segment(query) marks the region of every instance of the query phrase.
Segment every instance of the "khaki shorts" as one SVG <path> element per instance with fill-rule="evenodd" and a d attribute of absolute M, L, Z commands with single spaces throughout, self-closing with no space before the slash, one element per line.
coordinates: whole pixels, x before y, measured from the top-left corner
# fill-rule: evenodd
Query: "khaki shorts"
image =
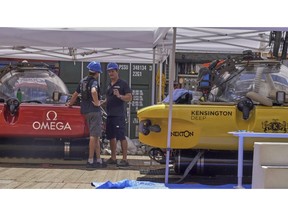
<path fill-rule="evenodd" d="M 102 119 L 101 112 L 93 112 L 85 114 L 84 114 L 89 130 L 90 136 L 99 137 L 102 135 Z"/>

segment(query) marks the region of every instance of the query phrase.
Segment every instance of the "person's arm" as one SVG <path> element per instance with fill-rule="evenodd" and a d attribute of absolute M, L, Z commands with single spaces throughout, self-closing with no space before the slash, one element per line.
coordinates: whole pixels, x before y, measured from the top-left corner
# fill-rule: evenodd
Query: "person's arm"
<path fill-rule="evenodd" d="M 72 96 L 70 100 L 66 103 L 66 107 L 67 106 L 71 107 L 76 101 L 78 96 L 78 92 L 75 91 Z"/>
<path fill-rule="evenodd" d="M 97 92 L 96 87 L 94 87 L 91 89 L 92 99 L 93 99 L 92 102 L 94 105 L 95 106 L 100 106 L 100 101 L 98 97 L 98 93 Z"/>
<path fill-rule="evenodd" d="M 131 89 L 127 83 L 126 82 L 123 86 L 123 92 L 126 94 L 122 95 L 120 94 L 118 89 L 115 89 L 114 92 L 114 96 L 115 94 L 117 98 L 118 97 L 121 100 L 127 102 L 133 101 L 132 100 L 132 95 L 131 91 L 132 93 Z"/>
<path fill-rule="evenodd" d="M 106 97 L 105 100 L 100 100 L 100 105 L 102 105 L 106 103 L 107 101 Z"/>
<path fill-rule="evenodd" d="M 122 100 L 126 102 L 128 102 L 132 101 L 132 94 L 131 93 L 127 93 L 124 95 L 120 95 L 120 93 L 117 97 Z"/>

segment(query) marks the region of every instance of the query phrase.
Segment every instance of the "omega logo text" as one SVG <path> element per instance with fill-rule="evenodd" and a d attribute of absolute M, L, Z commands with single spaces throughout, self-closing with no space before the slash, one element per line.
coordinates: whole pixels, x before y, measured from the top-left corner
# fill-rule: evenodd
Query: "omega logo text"
<path fill-rule="evenodd" d="M 54 111 L 48 111 L 46 114 L 46 121 L 41 122 L 37 121 L 33 122 L 32 127 L 36 130 L 71 130 L 71 127 L 69 123 L 68 122 L 64 123 L 66 122 L 57 121 L 58 114 Z"/>

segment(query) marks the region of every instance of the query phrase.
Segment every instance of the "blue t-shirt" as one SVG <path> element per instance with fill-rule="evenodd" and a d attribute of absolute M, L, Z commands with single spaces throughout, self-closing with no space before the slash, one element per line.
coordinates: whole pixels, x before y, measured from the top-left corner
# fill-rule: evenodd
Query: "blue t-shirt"
<path fill-rule="evenodd" d="M 87 100 L 81 99 L 81 114 L 85 114 L 93 112 L 100 112 L 100 107 L 96 107 L 92 102 L 93 100 L 91 92 L 91 90 L 94 86 L 96 89 L 98 94 L 98 98 L 100 101 L 100 89 L 98 83 L 96 79 L 90 76 L 87 76 L 81 80 L 76 90 L 76 91 L 79 95 L 81 93 L 81 89 L 82 83 L 87 80 L 90 87 L 89 96 Z"/>
<path fill-rule="evenodd" d="M 125 108 L 126 102 L 122 100 L 113 94 L 113 89 L 118 89 L 120 95 L 124 95 L 128 93 L 132 93 L 132 91 L 127 82 L 121 79 L 118 79 L 116 83 L 112 86 L 109 84 L 106 92 L 107 106 L 106 104 L 107 115 L 110 116 L 126 116 L 126 113 Z"/>

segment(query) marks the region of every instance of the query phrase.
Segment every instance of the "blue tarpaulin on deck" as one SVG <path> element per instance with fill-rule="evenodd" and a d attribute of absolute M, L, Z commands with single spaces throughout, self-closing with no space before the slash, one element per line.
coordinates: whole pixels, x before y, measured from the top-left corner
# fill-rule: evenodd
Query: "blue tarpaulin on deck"
<path fill-rule="evenodd" d="M 213 185 L 195 184 L 170 184 L 158 183 L 147 181 L 139 181 L 126 179 L 116 182 L 106 181 L 108 182 L 92 182 L 91 185 L 95 187 L 97 189 L 125 189 L 123 188 L 130 189 L 181 189 L 233 189 L 238 185 L 234 184 Z M 246 184 L 248 185 L 242 185 L 247 189 L 251 189 L 251 184 Z"/>
<path fill-rule="evenodd" d="M 124 179 L 125 180 L 123 180 L 116 182 L 112 183 L 114 182 L 109 181 L 102 183 L 92 182 L 91 185 L 96 187 L 96 189 L 120 189 L 127 188 L 149 189 L 155 189 L 160 188 L 158 189 L 163 189 L 168 188 L 162 183 L 155 183 L 147 181 L 140 181 Z"/>

